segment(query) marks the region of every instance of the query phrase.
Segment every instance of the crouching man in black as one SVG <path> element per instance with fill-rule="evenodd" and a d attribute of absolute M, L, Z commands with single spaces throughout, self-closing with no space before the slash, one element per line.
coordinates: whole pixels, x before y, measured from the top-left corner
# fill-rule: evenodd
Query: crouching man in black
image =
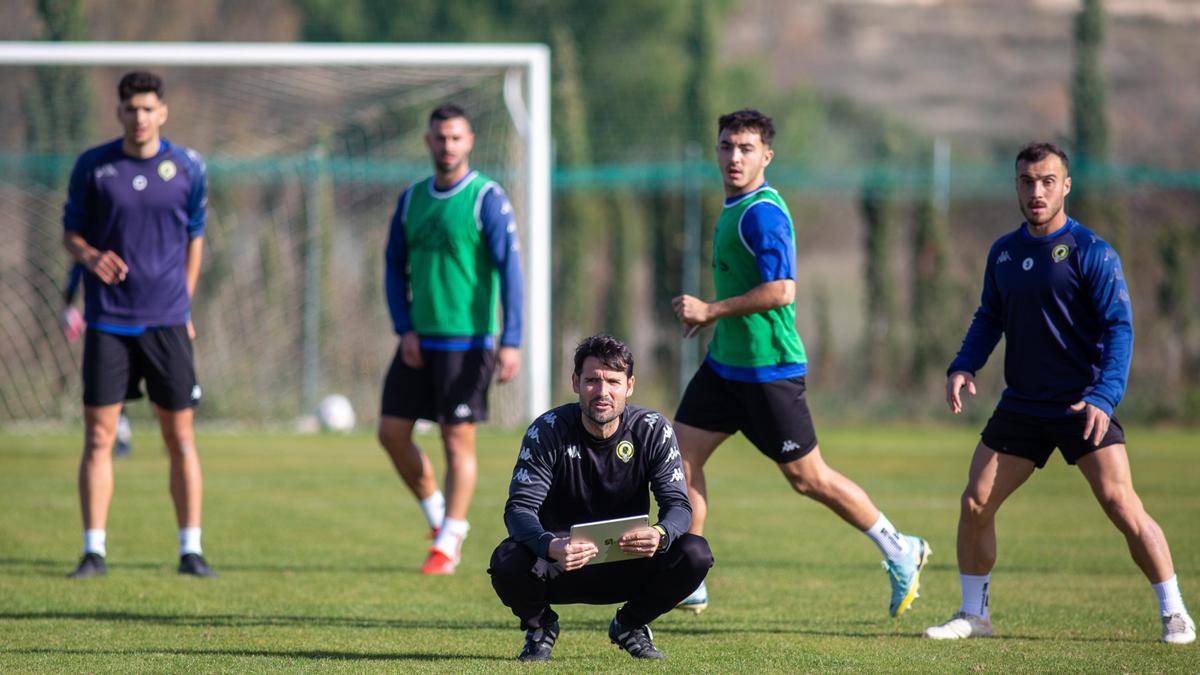
<path fill-rule="evenodd" d="M 635 658 L 660 659 L 665 657 L 654 645 L 648 624 L 671 609 L 698 586 L 714 562 L 706 539 L 687 532 L 692 516 L 674 431 L 663 414 L 625 403 L 634 388 L 633 357 L 626 345 L 613 336 L 599 335 L 584 339 L 576 349 L 572 382 L 580 401 L 555 408 L 533 422 L 523 440 L 503 516 L 510 536 L 499 544 L 492 556 L 489 570 L 496 593 L 520 620 L 527 636 L 519 661 L 548 661 L 559 632 L 558 616 L 550 604 L 624 604 L 614 615 L 608 633 L 611 640 Z M 657 524 L 628 532 L 618 542 L 622 551 L 637 558 L 585 566 L 599 552 L 595 543 L 571 540 L 568 532 L 573 524 L 649 514 L 649 491 L 653 492 L 659 508 Z"/>

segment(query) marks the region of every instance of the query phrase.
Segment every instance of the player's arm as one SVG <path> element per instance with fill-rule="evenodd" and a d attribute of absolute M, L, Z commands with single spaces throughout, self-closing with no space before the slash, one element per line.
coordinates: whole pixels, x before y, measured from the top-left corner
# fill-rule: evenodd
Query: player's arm
<path fill-rule="evenodd" d="M 73 306 L 74 298 L 81 282 L 84 269 L 80 263 L 74 263 L 71 268 L 66 286 L 63 292 L 63 308 L 60 314 L 60 326 L 65 336 L 69 342 L 74 342 L 82 333 L 85 323 L 80 311 Z"/>
<path fill-rule="evenodd" d="M 191 182 L 188 204 L 188 241 L 185 262 L 186 283 L 189 303 L 194 297 L 203 260 L 204 235 L 207 218 L 207 179 L 205 162 L 199 154 L 189 150 L 185 152 L 190 170 Z M 189 314 L 187 328 L 190 339 L 195 339 L 195 331 Z"/>
<path fill-rule="evenodd" d="M 413 328 L 410 310 L 406 235 L 405 230 L 405 218 L 412 185 L 400 195 L 389 229 L 389 236 L 385 251 L 385 292 L 395 333 L 401 337 L 401 358 L 407 366 L 420 369 L 423 365 L 418 336 Z"/>
<path fill-rule="evenodd" d="M 82 264 L 87 271 L 94 274 L 105 284 L 114 284 L 123 281 L 128 271 L 127 265 L 119 255 L 112 251 L 101 251 L 91 246 L 86 240 L 84 232 L 89 222 L 92 199 L 91 166 L 88 153 L 84 153 L 77 161 L 72 171 L 68 186 L 68 194 L 64 209 L 63 223 L 64 229 L 63 246 L 76 262 Z"/>
<path fill-rule="evenodd" d="M 1102 339 L 1102 353 L 1099 376 L 1095 385 L 1072 409 L 1085 412 L 1087 417 L 1083 436 L 1090 439 L 1097 446 L 1107 432 L 1113 411 L 1123 397 L 1127 384 L 1133 345 L 1132 311 L 1130 299 L 1118 255 L 1110 246 L 1096 242 L 1083 253 L 1081 264 L 1091 300 L 1105 327 Z"/>
<path fill-rule="evenodd" d="M 628 553 L 647 556 L 666 549 L 680 536 L 688 531 L 692 517 L 680 455 L 673 429 L 666 419 L 662 418 L 653 426 L 649 457 L 651 461 L 650 487 L 659 509 L 657 523 L 651 528 L 627 534 L 620 541 L 621 548 Z"/>
<path fill-rule="evenodd" d="M 497 358 L 498 362 L 497 379 L 502 383 L 510 380 L 519 373 L 520 359 L 519 350 L 522 334 L 524 283 L 519 251 L 519 240 L 511 204 L 504 192 L 497 186 L 493 186 L 482 194 L 480 214 L 480 225 L 483 237 L 496 267 L 499 271 L 501 302 L 504 322 Z"/>
<path fill-rule="evenodd" d="M 741 239 L 755 258 L 762 282 L 745 293 L 709 303 L 689 295 L 677 296 L 672 302 L 673 310 L 683 325 L 684 337 L 694 335 L 697 330 L 721 318 L 751 315 L 790 305 L 795 299 L 795 253 L 790 218 L 773 202 L 759 202 L 746 211 L 739 226 Z"/>
<path fill-rule="evenodd" d="M 983 367 L 1003 334 L 1002 311 L 1002 300 L 995 281 L 994 261 L 998 252 L 998 246 L 993 246 L 989 252 L 984 277 L 980 304 L 968 329 L 958 353 L 947 370 L 946 401 L 952 412 L 957 415 L 963 410 L 961 392 L 964 387 L 971 396 L 976 394 L 974 378 L 977 371 Z"/>
<path fill-rule="evenodd" d="M 554 466 L 559 455 L 561 443 L 552 429 L 535 421 L 523 439 L 510 486 L 509 497 L 505 507 L 504 521 L 511 538 L 527 547 L 537 556 L 562 563 L 567 571 L 578 569 L 599 552 L 592 542 L 573 542 L 567 537 L 559 537 L 544 528 L 538 514 L 550 490 Z"/>
<path fill-rule="evenodd" d="M 68 276 L 68 280 L 63 292 L 63 304 L 66 306 L 73 304 L 76 293 L 81 282 L 84 269 L 80 263 L 76 262 L 72 266 Z"/>

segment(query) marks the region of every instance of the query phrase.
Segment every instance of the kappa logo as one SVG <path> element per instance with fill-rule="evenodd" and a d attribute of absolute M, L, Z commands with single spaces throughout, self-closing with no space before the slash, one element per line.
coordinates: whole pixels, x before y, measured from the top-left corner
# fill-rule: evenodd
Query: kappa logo
<path fill-rule="evenodd" d="M 527 484 L 531 484 L 533 481 L 527 470 L 524 468 L 519 468 L 514 474 L 513 481 Z"/>
<path fill-rule="evenodd" d="M 674 434 L 672 426 L 668 424 L 663 426 L 663 441 L 668 440 L 672 438 Z"/>
<path fill-rule="evenodd" d="M 668 454 L 667 461 L 672 461 L 680 456 L 680 452 L 677 446 L 673 446 Z"/>
<path fill-rule="evenodd" d="M 164 181 L 170 181 L 177 173 L 177 168 L 173 161 L 167 159 L 160 163 L 157 168 L 157 172 L 160 178 Z"/>
<path fill-rule="evenodd" d="M 643 421 L 652 426 L 657 422 L 660 416 L 658 413 L 652 413 L 643 417 Z"/>
<path fill-rule="evenodd" d="M 557 418 L 555 413 L 549 412 L 542 416 L 542 420 L 550 427 L 554 426 Z"/>
<path fill-rule="evenodd" d="M 678 482 L 684 480 L 684 475 L 681 469 L 677 468 L 672 471 L 670 482 Z"/>
<path fill-rule="evenodd" d="M 1011 260 L 1011 256 L 1007 250 L 1005 250 L 999 255 L 996 261 L 996 264 L 1000 264 Z"/>
<path fill-rule="evenodd" d="M 566 454 L 568 458 L 579 460 L 580 458 L 580 453 L 578 447 L 574 445 L 569 445 L 566 449 Z"/>
<path fill-rule="evenodd" d="M 148 181 L 145 176 L 139 174 L 133 178 L 131 184 L 134 190 L 139 192 L 144 190 L 148 185 Z"/>
<path fill-rule="evenodd" d="M 792 440 L 789 439 L 784 441 L 781 450 L 782 453 L 788 453 L 793 452 L 799 450 L 800 446 Z"/>
<path fill-rule="evenodd" d="M 109 163 L 98 167 L 94 172 L 94 178 L 97 180 L 104 177 L 115 177 L 117 174 L 117 170 L 113 164 Z"/>
<path fill-rule="evenodd" d="M 1053 248 L 1051 255 L 1052 259 L 1055 263 L 1061 262 L 1068 257 L 1070 250 L 1066 244 L 1059 244 Z"/>
<path fill-rule="evenodd" d="M 519 460 L 526 461 L 530 461 L 532 458 L 532 453 L 527 447 L 522 447 L 519 453 Z"/>
<path fill-rule="evenodd" d="M 526 437 L 534 441 L 538 441 L 539 437 L 538 430 L 536 426 L 532 426 L 528 429 Z"/>
<path fill-rule="evenodd" d="M 454 416 L 460 419 L 465 418 L 471 415 L 471 409 L 466 403 L 460 404 L 454 409 Z"/>
<path fill-rule="evenodd" d="M 1032 269 L 1034 265 L 1034 260 L 1030 257 L 1026 257 L 1022 262 L 1022 268 L 1024 271 L 1028 271 Z"/>
<path fill-rule="evenodd" d="M 628 441 L 621 441 L 617 446 L 615 452 L 618 459 L 627 464 L 632 459 L 634 452 L 634 447 L 632 443 Z"/>

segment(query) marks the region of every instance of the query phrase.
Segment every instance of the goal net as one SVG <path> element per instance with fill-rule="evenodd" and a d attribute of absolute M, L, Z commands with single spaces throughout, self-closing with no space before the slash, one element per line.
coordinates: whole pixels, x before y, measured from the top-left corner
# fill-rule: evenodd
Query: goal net
<path fill-rule="evenodd" d="M 426 45 L 402 46 L 331 45 L 0 43 L 0 193 L 0 412 L 0 422 L 64 418 L 79 415 L 81 342 L 68 343 L 57 326 L 71 263 L 61 244 L 61 219 L 67 178 L 78 153 L 121 134 L 115 119 L 117 80 L 130 69 L 150 69 L 164 76 L 170 115 L 162 136 L 204 154 L 208 165 L 209 197 L 204 263 L 193 306 L 197 373 L 204 391 L 202 410 L 205 418 L 284 423 L 313 411 L 319 397 L 335 392 L 349 396 L 362 420 L 376 417 L 382 379 L 396 347 L 383 288 L 385 242 L 398 195 L 406 185 L 431 173 L 422 138 L 430 109 L 446 101 L 466 108 L 477 136 L 471 165 L 498 180 L 510 195 L 520 232 L 527 290 L 522 378 L 492 390 L 492 420 L 517 425 L 549 406 L 549 208 L 548 53 L 544 46 Z"/>

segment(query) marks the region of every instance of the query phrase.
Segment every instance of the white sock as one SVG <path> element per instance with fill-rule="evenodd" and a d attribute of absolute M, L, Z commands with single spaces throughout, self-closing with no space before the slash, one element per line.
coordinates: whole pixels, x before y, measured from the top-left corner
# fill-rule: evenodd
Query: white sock
<path fill-rule="evenodd" d="M 186 527 L 179 529 L 179 540 L 180 544 L 179 553 L 180 556 L 191 553 L 199 555 L 202 554 L 201 543 L 201 527 L 191 528 Z"/>
<path fill-rule="evenodd" d="M 888 560 L 901 560 L 910 553 L 910 546 L 907 540 L 892 524 L 881 511 L 877 522 L 864 532 L 873 541 Z"/>
<path fill-rule="evenodd" d="M 445 518 L 445 507 L 446 503 L 442 492 L 438 490 L 428 497 L 424 499 L 420 500 L 420 506 L 428 522 L 431 529 L 440 529 Z"/>
<path fill-rule="evenodd" d="M 433 546 L 452 558 L 456 558 L 459 554 L 462 542 L 466 537 L 470 527 L 468 521 L 446 517 L 443 521 L 443 525 Z"/>
<path fill-rule="evenodd" d="M 979 576 L 960 574 L 960 581 L 962 597 L 962 603 L 960 611 L 985 618 L 989 617 L 989 598 L 990 574 Z"/>
<path fill-rule="evenodd" d="M 1161 615 L 1166 616 L 1177 614 L 1187 614 L 1183 599 L 1179 589 L 1177 576 L 1172 576 L 1171 578 L 1156 584 L 1151 584 L 1160 606 Z"/>
<path fill-rule="evenodd" d="M 84 532 L 84 553 L 94 553 L 104 557 L 106 556 L 106 529 L 86 529 Z"/>

